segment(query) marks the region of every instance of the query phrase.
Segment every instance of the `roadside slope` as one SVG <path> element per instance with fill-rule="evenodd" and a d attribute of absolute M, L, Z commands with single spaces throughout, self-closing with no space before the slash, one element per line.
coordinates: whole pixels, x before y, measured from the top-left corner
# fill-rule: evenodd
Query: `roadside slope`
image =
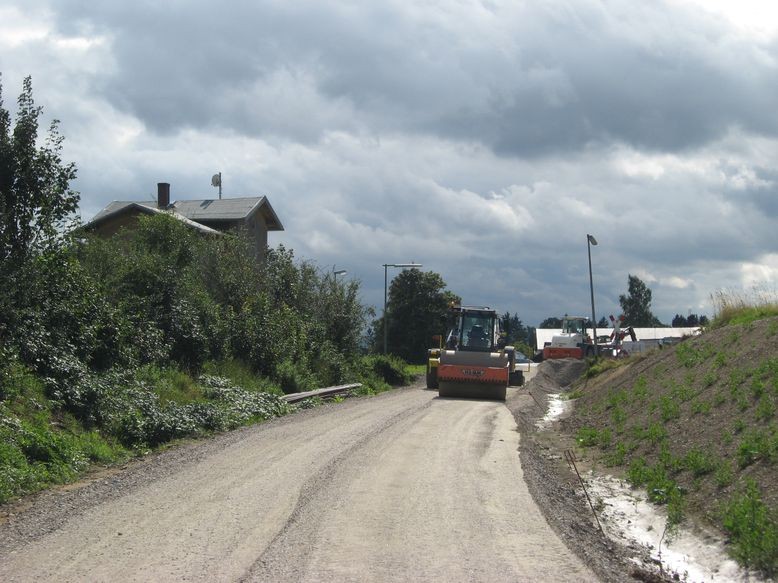
<path fill-rule="evenodd" d="M 778 318 L 768 318 L 745 325 L 729 325 L 686 340 L 676 346 L 654 352 L 575 384 L 574 393 L 578 397 L 573 415 L 562 421 L 562 427 L 590 451 L 598 463 L 609 467 L 609 472 L 624 475 L 634 485 L 645 486 L 654 502 L 667 504 L 671 523 L 693 515 L 729 534 L 731 553 L 744 564 L 774 574 L 778 568 L 778 422 Z"/>

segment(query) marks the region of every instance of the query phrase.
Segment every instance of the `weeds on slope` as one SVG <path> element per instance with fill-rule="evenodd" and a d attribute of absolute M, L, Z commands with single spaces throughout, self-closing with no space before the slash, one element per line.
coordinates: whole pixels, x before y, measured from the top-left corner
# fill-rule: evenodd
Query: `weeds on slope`
<path fill-rule="evenodd" d="M 639 366 L 626 360 L 619 371 L 606 371 L 587 379 L 574 389 L 581 393 L 576 410 L 568 425 L 575 430 L 579 445 L 590 449 L 595 460 L 621 471 L 632 485 L 646 488 L 650 500 L 668 507 L 668 523 L 672 531 L 691 511 L 718 525 L 729 537 L 733 556 L 743 564 L 772 575 L 776 573 L 778 519 L 778 366 L 774 338 L 778 330 L 778 317 L 718 328 L 666 350 L 649 355 Z"/>

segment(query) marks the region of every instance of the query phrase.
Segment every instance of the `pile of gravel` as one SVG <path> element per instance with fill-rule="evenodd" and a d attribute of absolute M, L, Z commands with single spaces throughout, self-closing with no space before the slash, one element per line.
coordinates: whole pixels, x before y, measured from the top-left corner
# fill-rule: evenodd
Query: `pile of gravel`
<path fill-rule="evenodd" d="M 544 361 L 540 367 L 535 378 L 537 380 L 536 387 L 547 392 L 566 392 L 573 383 L 585 373 L 587 366 L 586 361 L 575 359 L 557 359 Z"/>

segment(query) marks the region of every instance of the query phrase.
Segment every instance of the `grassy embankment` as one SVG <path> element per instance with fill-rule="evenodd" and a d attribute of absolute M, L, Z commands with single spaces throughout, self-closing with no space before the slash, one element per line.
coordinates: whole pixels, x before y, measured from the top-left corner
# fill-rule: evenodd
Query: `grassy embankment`
<path fill-rule="evenodd" d="M 574 390 L 578 400 L 575 414 L 568 426 L 576 432 L 577 440 L 601 463 L 624 475 L 633 486 L 645 487 L 652 502 L 667 505 L 669 527 L 674 527 L 692 513 L 727 533 L 732 556 L 742 564 L 772 576 L 778 572 L 778 346 L 778 303 L 771 301 L 748 302 L 731 295 L 719 295 L 717 299 L 717 315 L 708 330 L 673 347 L 620 361 L 602 361 L 591 366 L 586 376 Z"/>
<path fill-rule="evenodd" d="M 73 482 L 91 469 L 113 464 L 167 445 L 176 439 L 201 437 L 287 414 L 298 408 L 307 408 L 320 401 L 305 402 L 292 407 L 279 398 L 283 393 L 278 384 L 254 373 L 243 363 L 233 360 L 217 363 L 207 363 L 201 375 L 194 377 L 175 368 L 144 367 L 124 373 L 115 372 L 93 381 L 93 413 L 90 420 L 84 422 L 47 395 L 44 381 L 23 366 L 14 365 L 4 370 L 0 383 L 0 503 L 58 484 Z M 410 382 L 414 372 L 398 359 L 379 356 L 363 357 L 357 380 L 364 385 L 355 393 L 365 395 L 374 394 Z"/>

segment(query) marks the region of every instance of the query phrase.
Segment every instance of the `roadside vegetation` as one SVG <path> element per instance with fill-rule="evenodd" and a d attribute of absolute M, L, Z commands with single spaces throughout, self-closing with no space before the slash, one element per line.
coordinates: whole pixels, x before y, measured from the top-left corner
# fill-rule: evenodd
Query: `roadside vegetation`
<path fill-rule="evenodd" d="M 567 422 L 581 446 L 587 448 L 597 461 L 622 474 L 632 485 L 646 488 L 651 501 L 666 505 L 670 530 L 692 513 L 727 533 L 732 556 L 744 565 L 770 575 L 778 574 L 778 350 L 778 310 L 774 301 L 738 305 L 741 299 L 720 295 L 719 312 L 707 332 L 642 357 L 594 363 L 575 389 L 579 398 L 574 417 Z"/>
<path fill-rule="evenodd" d="M 0 99 L 0 503 L 53 484 L 74 480 L 92 464 L 114 463 L 181 438 L 205 435 L 286 414 L 292 409 L 279 396 L 347 382 L 362 382 L 365 395 L 411 380 L 405 362 L 390 356 L 362 354 L 361 343 L 368 310 L 359 302 L 359 281 L 339 281 L 281 246 L 268 250 L 264 261 L 257 261 L 240 235 L 204 237 L 166 215 L 140 218 L 136 226 L 105 241 L 74 228 L 79 195 L 69 187 L 76 174 L 75 165 L 61 162 L 62 139 L 54 122 L 41 146 L 37 131 L 42 109 L 34 105 L 29 78 L 19 99 L 15 125 Z"/>

